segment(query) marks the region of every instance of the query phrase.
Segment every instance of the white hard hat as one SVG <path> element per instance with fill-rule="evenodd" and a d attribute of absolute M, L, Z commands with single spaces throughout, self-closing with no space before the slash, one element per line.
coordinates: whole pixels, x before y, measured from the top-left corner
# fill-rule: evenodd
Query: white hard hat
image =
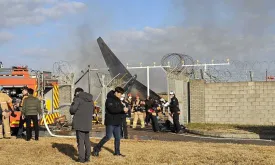
<path fill-rule="evenodd" d="M 174 91 L 170 91 L 170 95 L 175 95 L 175 92 Z"/>

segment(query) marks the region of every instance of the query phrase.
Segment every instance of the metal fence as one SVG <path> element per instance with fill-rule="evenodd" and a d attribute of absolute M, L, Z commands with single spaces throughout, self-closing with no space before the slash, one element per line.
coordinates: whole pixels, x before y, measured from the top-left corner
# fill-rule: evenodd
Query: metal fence
<path fill-rule="evenodd" d="M 210 61 L 213 63 L 206 64 L 193 60 L 190 56 L 182 54 L 175 53 L 171 53 L 163 57 L 162 61 L 162 65 L 168 65 L 172 66 L 170 68 L 166 68 L 166 70 L 170 75 L 177 76 L 184 76 L 190 79 L 203 79 L 207 82 L 233 82 L 256 81 L 273 81 L 275 76 L 275 61 L 248 61 L 230 60 L 228 65 L 223 65 L 211 66 L 211 64 L 223 64 L 229 62 L 226 60 L 220 60 Z M 196 66 L 190 66 L 192 65 L 198 65 Z M 207 65 L 207 67 L 204 66 Z"/>

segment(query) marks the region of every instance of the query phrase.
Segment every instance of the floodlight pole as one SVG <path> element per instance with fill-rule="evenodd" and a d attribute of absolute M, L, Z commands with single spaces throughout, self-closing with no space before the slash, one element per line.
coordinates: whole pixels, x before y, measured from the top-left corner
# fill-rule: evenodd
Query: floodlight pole
<path fill-rule="evenodd" d="M 140 63 L 140 66 L 136 67 L 129 67 L 127 62 L 127 67 L 125 68 L 130 69 L 146 69 L 147 71 L 147 97 L 151 96 L 150 95 L 150 77 L 149 79 L 150 73 L 150 69 L 155 68 L 170 68 L 169 64 L 168 66 L 160 66 L 162 65 L 156 66 L 155 63 L 156 65 L 155 61 L 153 66 L 142 66 L 142 63 Z"/>

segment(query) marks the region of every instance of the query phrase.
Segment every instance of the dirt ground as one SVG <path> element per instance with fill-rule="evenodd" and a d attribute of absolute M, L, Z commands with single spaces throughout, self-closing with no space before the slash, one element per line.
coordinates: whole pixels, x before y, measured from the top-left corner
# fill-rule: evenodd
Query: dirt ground
<path fill-rule="evenodd" d="M 113 139 L 105 145 L 99 157 L 91 157 L 91 164 L 104 165 L 132 164 L 130 165 L 169 164 L 179 165 L 188 164 L 238 164 L 275 164 L 275 146 L 258 146 L 254 145 L 232 144 L 205 143 L 187 142 L 175 142 L 148 140 L 149 141 L 135 140 L 122 140 L 121 147 L 121 152 L 127 156 L 124 158 L 113 156 Z M 35 165 L 37 164 L 62 165 L 79 164 L 74 161 L 77 159 L 77 152 L 75 139 L 54 138 L 46 137 L 41 137 L 40 141 L 33 141 L 27 142 L 22 139 L 6 139 L 0 140 L 0 164 L 3 165 Z M 95 145 L 99 140 L 95 139 L 91 139 L 92 145 Z"/>

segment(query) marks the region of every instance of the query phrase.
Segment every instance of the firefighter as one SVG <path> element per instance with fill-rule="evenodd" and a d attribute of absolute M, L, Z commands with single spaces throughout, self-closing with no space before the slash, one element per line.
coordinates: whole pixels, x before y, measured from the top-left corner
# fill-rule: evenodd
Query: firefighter
<path fill-rule="evenodd" d="M 121 136 L 125 138 L 126 139 L 128 139 L 128 135 L 127 124 L 126 118 L 128 117 L 128 112 L 127 114 L 123 114 L 123 117 L 121 129 Z M 123 94 L 121 98 L 121 101 L 124 107 L 125 108 L 129 108 L 129 104 L 125 101 L 125 94 Z"/>
<path fill-rule="evenodd" d="M 136 99 L 133 106 L 134 108 L 134 115 L 133 128 L 136 128 L 137 123 L 138 119 L 140 120 L 141 124 L 141 128 L 144 128 L 145 126 L 144 120 L 144 116 L 143 114 L 144 110 L 141 108 L 146 106 L 143 104 L 141 104 L 141 101 L 138 95 L 137 94 Z"/>
<path fill-rule="evenodd" d="M 169 106 L 170 108 L 171 113 L 173 120 L 174 125 L 175 133 L 180 133 L 181 129 L 181 127 L 179 121 L 179 116 L 180 112 L 178 100 L 176 97 L 174 92 L 172 90 L 170 93 L 171 98 L 171 102 L 169 103 L 168 101 L 165 106 Z"/>
<path fill-rule="evenodd" d="M 128 118 L 131 119 L 131 114 L 133 110 L 133 106 L 132 95 L 130 94 L 128 94 L 128 98 L 125 100 L 128 104 Z"/>
<path fill-rule="evenodd" d="M 160 130 L 157 115 L 158 117 L 158 113 L 160 109 L 159 103 L 158 103 L 156 99 L 153 104 L 152 109 L 149 109 L 148 111 L 150 114 L 149 113 L 150 117 L 151 121 L 152 119 L 152 128 L 154 132 L 159 132 Z"/>
<path fill-rule="evenodd" d="M 152 110 L 153 102 L 153 101 L 151 97 L 147 97 L 147 99 L 145 101 L 146 112 L 145 123 L 147 127 L 150 123 L 151 118 L 150 114 L 149 110 L 150 111 L 151 108 Z"/>
<path fill-rule="evenodd" d="M 2 125 L 0 125 L 0 139 L 2 139 L 4 137 L 8 139 L 12 138 L 11 137 L 11 132 L 9 119 L 11 111 L 14 111 L 12 103 L 12 99 L 5 93 L 2 92 L 3 87 L 1 85 L 0 88 L 0 102 L 2 113 Z M 4 127 L 5 136 L 3 136 L 3 128 L 1 127 Z"/>
<path fill-rule="evenodd" d="M 23 131 L 24 131 L 24 127 L 25 119 L 22 118 L 22 113 L 21 114 L 20 119 L 19 126 L 17 134 L 17 138 L 22 138 L 24 136 Z M 19 110 L 22 112 L 22 108 L 24 100 L 25 99 L 27 98 L 29 93 L 28 92 L 28 87 L 24 87 L 22 90 L 23 97 L 19 105 Z"/>

